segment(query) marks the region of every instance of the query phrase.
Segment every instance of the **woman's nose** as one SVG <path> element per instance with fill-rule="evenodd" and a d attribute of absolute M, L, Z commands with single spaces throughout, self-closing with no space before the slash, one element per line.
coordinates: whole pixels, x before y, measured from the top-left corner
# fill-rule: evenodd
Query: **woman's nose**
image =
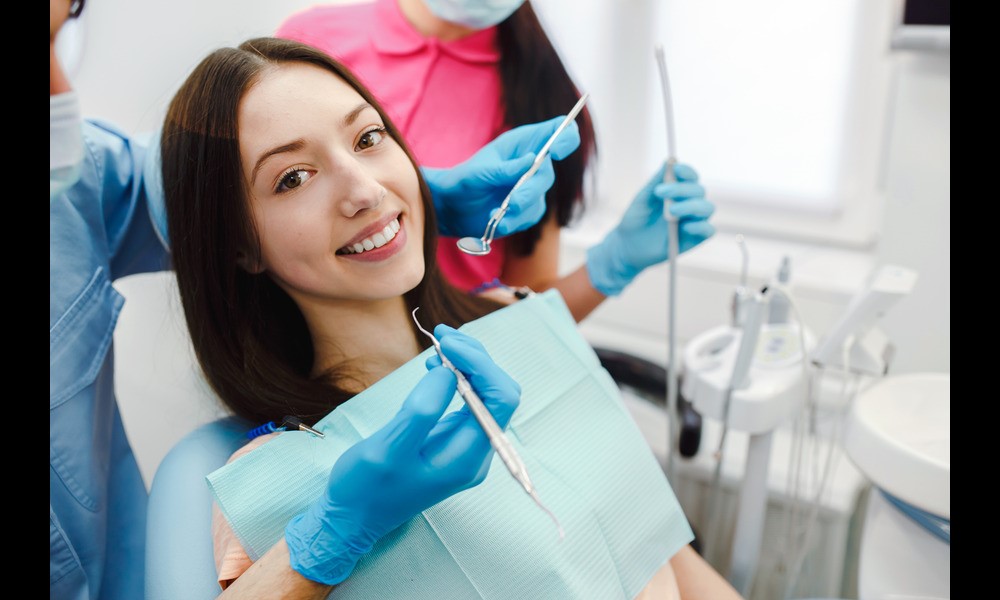
<path fill-rule="evenodd" d="M 352 217 L 365 210 L 377 208 L 385 198 L 387 191 L 372 174 L 362 167 L 356 166 L 351 168 L 349 173 L 344 182 L 347 187 L 340 208 L 345 216 Z"/>

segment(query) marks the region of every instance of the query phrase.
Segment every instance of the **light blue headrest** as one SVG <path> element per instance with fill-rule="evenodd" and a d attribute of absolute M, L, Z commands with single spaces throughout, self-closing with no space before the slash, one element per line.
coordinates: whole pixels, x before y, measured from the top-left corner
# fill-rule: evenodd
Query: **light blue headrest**
<path fill-rule="evenodd" d="M 212 517 L 212 496 L 205 482 L 205 476 L 223 466 L 231 455 L 246 442 L 245 434 L 252 425 L 236 417 L 227 417 L 206 424 L 188 434 L 175 445 L 160 463 L 151 486 L 147 515 L 146 558 L 146 600 L 174 600 L 181 598 L 188 600 L 215 599 L 220 592 L 214 560 L 211 525 Z"/>

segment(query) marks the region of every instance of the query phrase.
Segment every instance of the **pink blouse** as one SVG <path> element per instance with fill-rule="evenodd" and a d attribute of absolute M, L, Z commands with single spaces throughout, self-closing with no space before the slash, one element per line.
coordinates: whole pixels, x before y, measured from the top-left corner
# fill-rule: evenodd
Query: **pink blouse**
<path fill-rule="evenodd" d="M 378 0 L 372 2 L 311 7 L 291 16 L 279 26 L 276 36 L 303 42 L 322 50 L 346 65 L 383 105 L 390 118 L 401 131 L 420 165 L 428 167 L 449 167 L 465 160 L 505 130 L 498 63 L 500 56 L 496 44 L 496 28 L 492 27 L 454 41 L 443 42 L 435 38 L 426 38 L 416 31 L 400 11 L 397 0 Z M 505 256 L 505 240 L 495 240 L 493 252 L 483 257 L 470 256 L 458 250 L 454 238 L 440 237 L 437 254 L 439 267 L 450 282 L 466 291 L 500 276 Z"/>

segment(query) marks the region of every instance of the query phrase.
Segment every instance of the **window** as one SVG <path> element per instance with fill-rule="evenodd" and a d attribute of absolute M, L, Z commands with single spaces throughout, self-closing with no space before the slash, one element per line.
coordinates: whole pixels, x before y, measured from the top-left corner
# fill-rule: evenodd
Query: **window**
<path fill-rule="evenodd" d="M 589 104 L 597 130 L 599 149 L 596 201 L 589 210 L 603 223 L 609 210 L 618 214 L 666 156 L 666 135 L 654 46 L 663 43 L 671 81 L 678 159 L 695 167 L 718 209 L 713 221 L 721 230 L 763 234 L 802 241 L 818 241 L 859 248 L 873 245 L 882 206 L 880 179 L 890 78 L 889 40 L 894 9 L 886 1 L 842 0 L 760 0 L 750 3 L 739 0 L 584 2 L 577 0 L 533 0 L 537 11 L 579 86 L 593 95 Z"/>

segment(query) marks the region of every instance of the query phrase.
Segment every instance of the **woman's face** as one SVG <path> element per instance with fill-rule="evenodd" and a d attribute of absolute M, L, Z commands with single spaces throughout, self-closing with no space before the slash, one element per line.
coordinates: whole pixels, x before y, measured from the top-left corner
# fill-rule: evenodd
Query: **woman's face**
<path fill-rule="evenodd" d="M 378 112 L 339 76 L 315 66 L 291 63 L 264 72 L 259 82 L 246 93 L 239 106 L 239 141 L 243 170 L 250 192 L 251 209 L 260 238 L 261 262 L 242 266 L 252 272 L 266 271 L 299 305 L 351 301 L 368 301 L 397 297 L 418 285 L 424 274 L 423 248 L 424 216 L 417 173 L 404 151 L 386 132 Z"/>

